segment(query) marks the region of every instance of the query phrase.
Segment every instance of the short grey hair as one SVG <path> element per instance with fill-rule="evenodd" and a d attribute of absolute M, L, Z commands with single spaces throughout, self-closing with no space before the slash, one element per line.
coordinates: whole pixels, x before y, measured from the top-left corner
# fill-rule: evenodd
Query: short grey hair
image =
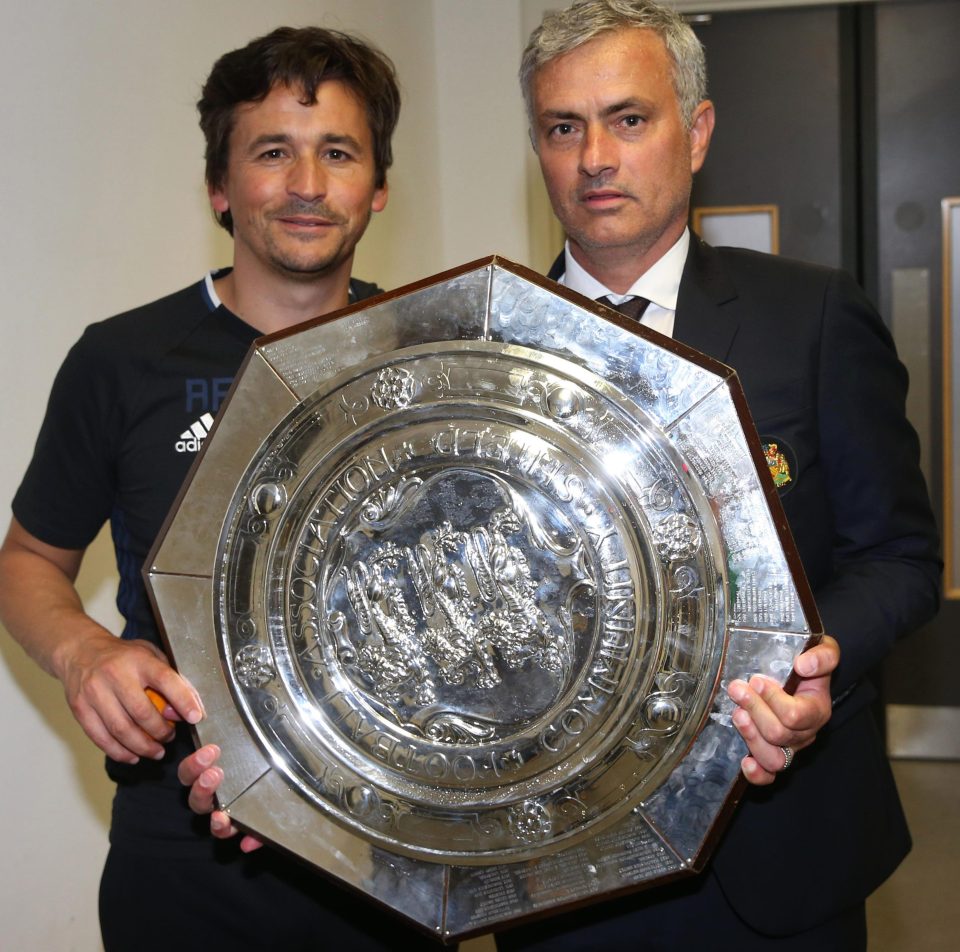
<path fill-rule="evenodd" d="M 630 28 L 649 29 L 662 38 L 673 64 L 672 79 L 682 118 L 687 128 L 691 128 L 697 106 L 707 97 L 706 65 L 703 47 L 691 27 L 676 11 L 649 0 L 578 0 L 562 11 L 546 14 L 540 26 L 532 32 L 522 58 L 519 77 L 532 137 L 534 122 L 532 89 L 534 76 L 545 64 L 606 32 Z"/>

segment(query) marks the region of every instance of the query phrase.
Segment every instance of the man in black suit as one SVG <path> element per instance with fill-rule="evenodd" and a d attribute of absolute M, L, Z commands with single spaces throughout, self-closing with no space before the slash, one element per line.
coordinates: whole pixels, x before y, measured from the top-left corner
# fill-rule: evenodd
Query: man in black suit
<path fill-rule="evenodd" d="M 732 365 L 740 375 L 826 628 L 841 644 L 841 660 L 832 680 L 822 677 L 836 662 L 834 639 L 798 658 L 801 686 L 793 697 L 759 678 L 729 686 L 739 708 L 734 718 L 750 749 L 742 768 L 752 787 L 703 877 L 502 934 L 497 941 L 502 949 L 793 949 L 846 950 L 866 948 L 864 900 L 898 865 L 910 843 L 897 792 L 871 717 L 868 671 L 884 657 L 895 639 L 933 617 L 938 601 L 938 538 L 918 463 L 918 441 L 904 415 L 906 379 L 888 332 L 853 280 L 839 272 L 739 250 L 710 248 L 687 229 L 692 176 L 704 163 L 714 125 L 714 108 L 705 97 L 705 64 L 700 42 L 678 15 L 647 0 L 580 0 L 566 11 L 548 16 L 532 36 L 520 70 L 533 141 L 553 206 L 569 238 L 550 275 L 573 289 L 625 311 L 642 303 L 642 322 Z"/>

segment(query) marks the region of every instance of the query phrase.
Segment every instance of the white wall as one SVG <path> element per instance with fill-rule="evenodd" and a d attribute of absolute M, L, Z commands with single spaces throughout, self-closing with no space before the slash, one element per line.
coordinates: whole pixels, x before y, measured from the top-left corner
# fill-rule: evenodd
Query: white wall
<path fill-rule="evenodd" d="M 356 274 L 393 287 L 495 251 L 525 262 L 528 251 L 521 109 L 514 79 L 522 39 L 516 0 L 309 0 L 202 0 L 35 0 L 31 4 L 6 1 L 0 11 L 0 86 L 4 91 L 0 185 L 0 392 L 3 450 L 0 456 L 0 506 L 12 497 L 28 461 L 53 375 L 68 347 L 86 324 L 183 286 L 231 257 L 228 239 L 209 219 L 202 179 L 202 142 L 193 107 L 202 82 L 216 56 L 278 25 L 315 23 L 361 32 L 383 47 L 396 61 L 404 95 L 388 208 L 373 224 L 358 253 Z M 4 632 L 0 636 L 0 757 L 4 766 L 0 795 L 0 950 L 99 950 L 95 908 L 111 795 L 98 754 L 71 719 L 58 684 L 39 672 Z M 112 554 L 102 538 L 86 558 L 79 587 L 95 615 L 114 627 Z"/>
<path fill-rule="evenodd" d="M 528 260 L 528 242 L 522 157 L 525 151 L 525 126 L 516 75 L 523 44 L 517 0 L 485 0 L 471 3 L 452 0 L 434 0 L 438 111 L 440 138 L 440 164 L 441 222 L 444 239 L 444 260 L 449 267 L 495 253 L 525 264 Z"/>

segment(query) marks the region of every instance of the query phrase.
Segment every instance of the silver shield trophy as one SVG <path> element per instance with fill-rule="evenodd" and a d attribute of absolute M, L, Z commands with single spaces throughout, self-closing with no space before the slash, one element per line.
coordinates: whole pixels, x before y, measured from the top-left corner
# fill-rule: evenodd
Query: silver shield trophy
<path fill-rule="evenodd" d="M 512 921 L 699 871 L 742 786 L 738 767 L 745 748 L 732 724 L 726 683 L 758 672 L 787 684 L 795 656 L 819 634 L 820 624 L 736 377 L 728 367 L 636 325 L 501 258 L 493 256 L 256 343 L 148 562 L 147 580 L 173 659 L 204 697 L 208 717 L 195 729 L 199 742 L 220 744 L 225 775 L 219 801 L 237 823 L 317 866 L 445 940 L 456 940 Z"/>

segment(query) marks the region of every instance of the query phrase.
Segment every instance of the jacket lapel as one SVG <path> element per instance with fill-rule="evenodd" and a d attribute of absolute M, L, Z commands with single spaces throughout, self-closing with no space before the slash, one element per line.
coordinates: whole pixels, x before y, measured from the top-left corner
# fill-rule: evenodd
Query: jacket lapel
<path fill-rule="evenodd" d="M 717 252 L 695 235 L 691 234 L 690 246 L 680 285 L 674 329 L 674 338 L 721 361 L 726 361 L 739 327 L 736 304 L 737 292 L 724 270 Z"/>
<path fill-rule="evenodd" d="M 738 294 L 727 276 L 716 251 L 691 232 L 690 246 L 680 285 L 673 338 L 722 361 L 727 359 L 739 326 L 735 303 Z M 564 255 L 562 251 L 548 271 L 548 277 L 556 281 L 563 275 L 565 263 Z"/>
<path fill-rule="evenodd" d="M 554 261 L 547 275 L 548 278 L 552 280 L 557 281 L 562 277 L 565 271 L 565 252 L 563 250 Z"/>

